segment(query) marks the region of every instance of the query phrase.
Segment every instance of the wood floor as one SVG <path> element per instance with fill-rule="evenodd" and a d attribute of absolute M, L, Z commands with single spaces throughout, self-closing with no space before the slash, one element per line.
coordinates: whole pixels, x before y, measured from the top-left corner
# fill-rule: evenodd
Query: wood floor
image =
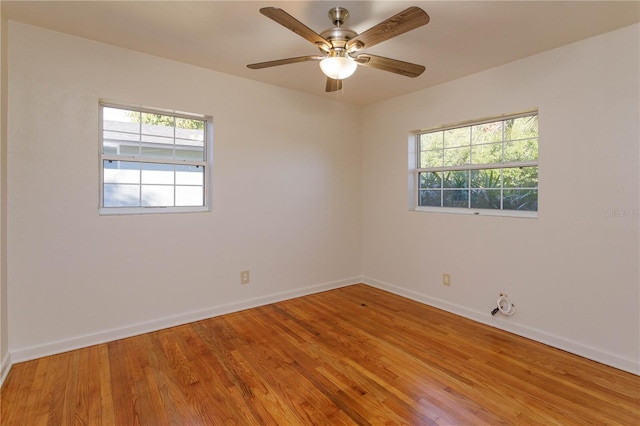
<path fill-rule="evenodd" d="M 383 424 L 442 425 L 514 424 L 519 425 L 640 425 L 640 377 L 569 354 L 364 285 L 355 285 L 152 333 L 14 365 L 1 391 L 0 421 L 1 425 L 228 425 L 379 425 Z"/>

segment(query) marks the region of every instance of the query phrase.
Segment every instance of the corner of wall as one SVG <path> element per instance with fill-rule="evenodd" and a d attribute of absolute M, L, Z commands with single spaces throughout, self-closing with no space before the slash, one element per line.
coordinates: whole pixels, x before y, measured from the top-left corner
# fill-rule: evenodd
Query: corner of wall
<path fill-rule="evenodd" d="M 0 362 L 0 388 L 1 388 L 6 378 L 7 377 L 12 365 L 10 352 L 5 354 Z"/>
<path fill-rule="evenodd" d="M 7 187 L 7 133 L 6 129 L 7 123 L 7 29 L 7 19 L 0 13 L 0 386 L 1 386 L 11 366 L 10 357 L 8 350 L 8 327 L 7 320 L 8 316 L 7 301 Z"/>

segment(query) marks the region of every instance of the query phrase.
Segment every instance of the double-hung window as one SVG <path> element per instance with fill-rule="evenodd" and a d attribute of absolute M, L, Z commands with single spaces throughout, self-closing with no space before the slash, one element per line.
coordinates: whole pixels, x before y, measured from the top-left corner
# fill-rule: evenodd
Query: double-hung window
<path fill-rule="evenodd" d="M 207 211 L 209 200 L 208 196 L 212 119 L 205 116 L 100 103 L 101 141 L 101 169 L 100 214 L 112 214 Z"/>
<path fill-rule="evenodd" d="M 416 210 L 535 217 L 538 209 L 538 115 L 536 111 L 430 130 L 417 133 L 415 139 L 416 166 L 413 178 Z"/>

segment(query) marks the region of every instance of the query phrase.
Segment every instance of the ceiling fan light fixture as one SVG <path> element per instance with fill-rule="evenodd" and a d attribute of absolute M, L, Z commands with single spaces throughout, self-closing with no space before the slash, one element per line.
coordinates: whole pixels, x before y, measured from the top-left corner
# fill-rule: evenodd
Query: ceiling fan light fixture
<path fill-rule="evenodd" d="M 321 60 L 319 64 L 322 71 L 327 77 L 338 80 L 346 79 L 354 73 L 357 67 L 357 63 L 349 57 L 345 56 L 331 56 Z"/>

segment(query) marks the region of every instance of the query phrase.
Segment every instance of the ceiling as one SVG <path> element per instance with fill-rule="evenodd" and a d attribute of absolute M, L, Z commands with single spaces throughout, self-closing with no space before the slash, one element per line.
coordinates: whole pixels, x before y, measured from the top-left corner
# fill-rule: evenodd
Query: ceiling
<path fill-rule="evenodd" d="M 2 0 L 2 16 L 10 19 L 278 86 L 359 105 L 369 104 L 439 84 L 570 43 L 640 22 L 640 1 L 290 1 L 10 1 Z M 431 17 L 429 24 L 379 44 L 364 52 L 425 65 L 427 70 L 418 78 L 410 78 L 366 67 L 359 67 L 355 74 L 345 81 L 341 92 L 325 93 L 325 78 L 315 61 L 257 70 L 247 69 L 246 64 L 292 57 L 318 54 L 319 50 L 306 40 L 259 13 L 261 7 L 272 6 L 280 7 L 318 33 L 332 26 L 327 14 L 329 9 L 337 5 L 347 8 L 350 15 L 345 25 L 359 33 L 412 5 L 422 7 Z"/>

